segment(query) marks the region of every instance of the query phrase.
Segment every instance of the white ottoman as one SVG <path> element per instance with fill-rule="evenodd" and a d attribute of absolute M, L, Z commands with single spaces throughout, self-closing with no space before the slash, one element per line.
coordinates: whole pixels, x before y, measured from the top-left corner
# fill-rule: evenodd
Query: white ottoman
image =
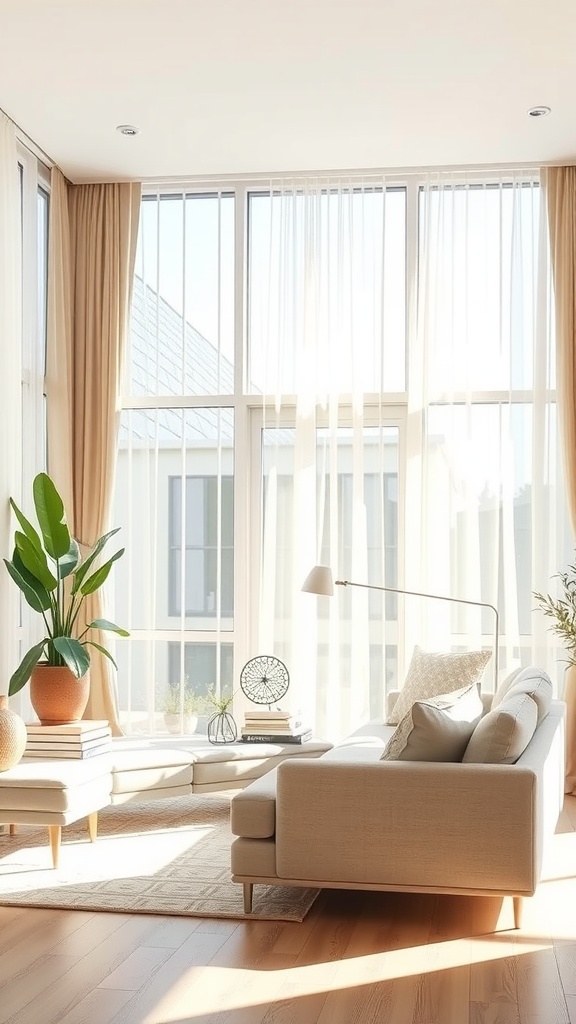
<path fill-rule="evenodd" d="M 103 754 L 85 760 L 71 759 L 40 761 L 36 759 L 23 760 L 12 768 L 0 773 L 0 823 L 8 823 L 13 835 L 16 823 L 44 825 L 48 827 L 53 866 L 58 867 L 62 827 L 84 817 L 88 819 L 90 841 L 95 841 L 97 832 L 97 812 L 109 804 L 112 782 L 110 759 L 109 755 Z"/>

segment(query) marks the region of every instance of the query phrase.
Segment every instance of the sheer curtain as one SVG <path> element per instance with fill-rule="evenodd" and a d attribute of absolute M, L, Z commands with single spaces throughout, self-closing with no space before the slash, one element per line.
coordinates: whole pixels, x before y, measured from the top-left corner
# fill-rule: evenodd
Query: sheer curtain
<path fill-rule="evenodd" d="M 406 547 L 406 579 L 427 589 L 496 604 L 500 613 L 500 676 L 533 659 L 557 675 L 554 647 L 533 607 L 532 591 L 553 572 L 566 545 L 566 520 L 557 439 L 553 329 L 545 206 L 537 172 L 509 175 L 479 183 L 477 176 L 441 174 L 431 176 L 419 190 L 419 214 L 417 322 L 410 360 L 407 503 L 411 541 Z M 443 639 L 460 645 L 485 643 L 492 624 L 489 612 L 421 604 L 412 623 L 426 643 Z"/>
<path fill-rule="evenodd" d="M 533 615 L 532 593 L 554 570 L 567 542 L 557 445 L 547 232 L 537 173 L 500 176 L 434 174 L 426 180 L 411 178 L 406 190 L 392 181 L 276 183 L 250 202 L 249 381 L 252 392 L 262 392 L 261 563 L 257 647 L 281 656 L 291 671 L 290 701 L 325 735 L 339 735 L 369 716 L 382 716 L 386 690 L 401 683 L 415 643 L 434 650 L 493 648 L 494 616 L 487 610 L 340 588 L 334 598 L 314 598 L 299 591 L 307 571 L 317 562 L 331 565 L 336 577 L 425 591 L 496 605 L 500 613 L 500 677 L 518 665 L 537 661 L 557 676 L 556 653 L 540 617 Z M 483 685 L 495 684 L 489 666 Z"/>
<path fill-rule="evenodd" d="M 385 671 L 395 673 L 396 621 L 386 637 L 386 604 L 381 595 L 354 588 L 330 600 L 301 593 L 302 582 L 314 563 L 330 564 L 336 577 L 382 584 L 395 581 L 397 570 L 398 413 L 384 406 L 383 393 L 405 391 L 405 314 L 406 192 L 379 179 L 368 183 L 313 181 L 271 184 L 269 192 L 252 197 L 250 204 L 249 377 L 252 392 L 262 392 L 261 465 L 261 559 L 257 651 L 274 653 L 286 662 L 291 678 L 288 700 L 323 735 L 339 735 L 381 709 Z"/>
<path fill-rule="evenodd" d="M 21 204 L 15 131 L 12 123 L 0 110 L 0 336 L 2 340 L 2 371 L 0 375 L 0 405 L 3 415 L 2 445 L 0 459 L 0 547 L 7 556 L 12 547 L 13 526 L 8 498 L 19 494 L 20 467 L 21 407 L 21 246 L 20 214 Z M 19 659 L 17 634 L 19 602 L 16 589 L 12 586 L 7 574 L 3 573 L 0 589 L 0 693 L 7 693 L 9 679 Z"/>

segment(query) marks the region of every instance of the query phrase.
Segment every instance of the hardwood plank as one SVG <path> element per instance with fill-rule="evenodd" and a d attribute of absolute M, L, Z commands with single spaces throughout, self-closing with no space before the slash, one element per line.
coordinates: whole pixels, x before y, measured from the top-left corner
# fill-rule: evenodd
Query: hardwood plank
<path fill-rule="evenodd" d="M 144 978 L 141 986 L 130 1001 L 122 1008 L 121 1024 L 163 1024 L 167 1021 L 183 1021 L 192 1014 L 195 1023 L 203 1012 L 212 1012 L 220 1008 L 220 985 L 214 981 L 219 969 L 226 977 L 226 968 L 216 969 L 216 974 L 209 972 L 206 968 L 224 941 L 224 936 L 217 933 L 195 931 L 175 950 L 170 952 L 166 960 L 151 977 Z"/>
<path fill-rule="evenodd" d="M 565 995 L 576 996 L 576 943 L 566 942 L 557 942 L 554 946 L 554 951 L 561 981 L 562 987 Z"/>
<path fill-rule="evenodd" d="M 170 948 L 144 945 L 134 951 L 113 971 L 100 983 L 99 988 L 111 988 L 136 991 L 141 987 L 143 978 L 151 978 L 165 962 L 171 954 Z"/>
<path fill-rule="evenodd" d="M 10 1018 L 10 1024 L 28 1024 L 32 1021 L 37 1021 L 42 1024 L 56 1024 L 96 987 L 129 956 L 131 952 L 139 946 L 157 923 L 148 916 L 140 915 L 126 918 L 104 941 L 100 941 L 91 951 L 81 957 L 62 977 L 47 984 L 41 994 L 29 1000 L 21 1010 Z"/>
<path fill-rule="evenodd" d="M 20 970 L 10 981 L 3 985 L 0 998 L 2 1021 L 11 1023 L 20 1019 L 28 1024 L 35 1020 L 44 1024 L 42 1005 L 45 991 L 51 986 L 57 986 L 81 960 L 80 956 L 48 956 L 35 960 L 29 970 Z M 39 1007 L 36 1011 L 28 1009 L 35 1004 Z M 34 1016 L 35 1011 L 38 1015 Z"/>
<path fill-rule="evenodd" d="M 59 1024 L 111 1024 L 122 1019 L 121 1012 L 126 1004 L 133 995 L 133 991 L 123 991 L 119 989 L 110 989 L 98 988 L 89 992 L 86 997 L 81 1000 L 67 1013 L 60 1020 Z"/>

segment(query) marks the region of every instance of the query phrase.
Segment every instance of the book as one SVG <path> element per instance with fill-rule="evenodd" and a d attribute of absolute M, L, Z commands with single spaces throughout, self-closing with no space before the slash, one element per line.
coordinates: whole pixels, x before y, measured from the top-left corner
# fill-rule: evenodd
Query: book
<path fill-rule="evenodd" d="M 242 742 L 267 743 L 291 743 L 300 744 L 309 741 L 312 737 L 312 729 L 298 733 L 290 734 L 268 733 L 243 733 L 241 738 Z"/>
<path fill-rule="evenodd" d="M 81 721 L 51 725 L 43 725 L 38 722 L 27 723 L 26 727 L 28 734 L 34 734 L 39 733 L 43 735 L 81 735 L 97 729 L 109 728 L 110 724 L 108 720 L 79 720 Z"/>
<path fill-rule="evenodd" d="M 94 746 L 110 745 L 111 736 L 101 736 L 90 743 L 32 743 L 29 741 L 26 745 L 26 752 L 34 754 L 48 754 L 55 751 L 70 751 L 71 755 L 76 752 L 91 751 Z"/>
<path fill-rule="evenodd" d="M 293 713 L 289 711 L 279 709 L 273 710 L 267 710 L 263 711 L 250 709 L 251 710 L 245 712 L 245 718 L 248 720 L 286 720 L 293 717 Z"/>
<path fill-rule="evenodd" d="M 111 752 L 111 746 L 110 742 L 106 742 L 83 750 L 77 750 L 53 748 L 48 751 L 33 751 L 26 748 L 23 757 L 26 759 L 49 760 L 56 759 L 64 760 L 69 759 L 83 759 Z"/>
<path fill-rule="evenodd" d="M 267 722 L 260 720 L 245 720 L 244 729 L 252 732 L 262 731 L 267 732 L 280 731 L 294 731 L 302 727 L 302 721 L 299 719 L 290 719 L 280 722 L 273 721 Z"/>
<path fill-rule="evenodd" d="M 58 747 L 83 748 L 98 742 L 103 739 L 107 739 L 111 737 L 111 728 L 107 727 L 82 734 L 77 736 L 62 734 L 57 735 L 53 734 L 44 735 L 43 733 L 28 733 L 27 740 L 27 746 Z"/>

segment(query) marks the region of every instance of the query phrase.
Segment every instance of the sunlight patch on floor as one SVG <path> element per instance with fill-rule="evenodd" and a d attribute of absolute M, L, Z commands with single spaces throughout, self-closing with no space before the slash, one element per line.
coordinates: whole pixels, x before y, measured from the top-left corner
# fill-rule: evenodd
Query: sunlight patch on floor
<path fill-rule="evenodd" d="M 206 1014 L 236 1010 L 310 996 L 320 993 L 341 991 L 358 986 L 392 981 L 426 974 L 551 949 L 551 940 L 523 935 L 521 944 L 514 941 L 515 931 L 476 938 L 458 939 L 357 957 L 271 971 L 212 966 L 191 967 L 166 994 L 151 1014 L 143 1018 L 143 1024 L 156 1024 L 170 1019 L 170 1008 L 177 1006 L 180 1014 L 184 1011 L 191 1020 Z"/>

